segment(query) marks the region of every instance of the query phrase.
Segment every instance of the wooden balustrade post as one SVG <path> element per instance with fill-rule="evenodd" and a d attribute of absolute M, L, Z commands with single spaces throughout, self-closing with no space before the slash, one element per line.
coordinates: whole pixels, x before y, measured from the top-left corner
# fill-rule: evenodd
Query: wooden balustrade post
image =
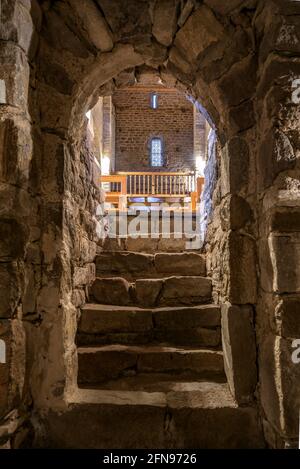
<path fill-rule="evenodd" d="M 198 194 L 197 192 L 191 192 L 191 209 L 194 213 L 195 212 L 197 208 L 197 204 Z"/>
<path fill-rule="evenodd" d="M 127 197 L 127 176 L 122 176 L 121 179 L 121 191 L 122 195 L 126 195 Z"/>
<path fill-rule="evenodd" d="M 121 179 L 121 194 L 122 194 L 119 198 L 119 202 L 118 207 L 119 211 L 123 211 L 122 212 L 126 211 L 127 207 L 127 193 L 128 195 L 127 186 L 127 176 L 122 176 Z"/>
<path fill-rule="evenodd" d="M 198 177 L 197 180 L 197 187 L 198 201 L 200 200 L 203 189 L 204 183 L 204 178 L 202 177 Z"/>

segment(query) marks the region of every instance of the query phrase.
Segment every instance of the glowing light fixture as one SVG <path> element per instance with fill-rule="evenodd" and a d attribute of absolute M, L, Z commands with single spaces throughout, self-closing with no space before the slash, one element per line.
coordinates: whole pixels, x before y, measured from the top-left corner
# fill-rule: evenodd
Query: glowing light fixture
<path fill-rule="evenodd" d="M 206 164 L 205 160 L 200 156 L 196 156 L 196 170 L 199 176 L 203 177 L 204 175 L 204 171 Z"/>
<path fill-rule="evenodd" d="M 110 160 L 109 156 L 105 155 L 103 155 L 101 159 L 101 171 L 102 175 L 109 175 L 110 173 Z"/>

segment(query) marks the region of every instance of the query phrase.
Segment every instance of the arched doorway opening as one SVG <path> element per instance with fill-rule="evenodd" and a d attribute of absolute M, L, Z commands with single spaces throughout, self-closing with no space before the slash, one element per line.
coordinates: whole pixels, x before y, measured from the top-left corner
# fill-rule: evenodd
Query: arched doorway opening
<path fill-rule="evenodd" d="M 45 47 L 41 60 L 50 59 L 49 47 L 51 51 L 51 61 L 64 70 L 73 86 L 69 94 L 64 94 L 50 83 L 42 79 L 40 87 L 47 87 L 49 100 L 41 124 L 46 139 L 57 141 L 63 150 L 64 168 L 64 178 L 60 201 L 64 217 L 61 234 L 63 245 L 68 247 L 60 252 L 65 272 L 59 281 L 63 280 L 63 289 L 60 283 L 59 294 L 66 298 L 63 302 L 64 340 L 62 347 L 66 348 L 68 360 L 63 366 L 61 373 L 66 379 L 62 397 L 56 390 L 58 368 L 55 362 L 55 379 L 44 396 L 39 392 L 38 399 L 43 407 L 42 401 L 47 395 L 55 407 L 55 400 L 61 406 L 61 397 L 66 402 L 76 394 L 77 349 L 75 343 L 78 311 L 86 300 L 85 293 L 93 280 L 93 264 L 89 251 L 86 260 L 82 258 L 83 239 L 95 248 L 95 243 L 85 234 L 86 226 L 79 223 L 83 195 L 92 198 L 93 189 L 87 190 L 86 183 L 91 177 L 83 158 L 82 141 L 86 125 L 86 113 L 93 108 L 102 92 L 113 86 L 122 72 L 145 66 L 154 68 L 162 82 L 170 80 L 175 88 L 179 87 L 190 96 L 216 129 L 220 146 L 224 147 L 223 168 L 219 162 L 221 191 L 217 205 L 225 199 L 231 207 L 230 182 L 232 167 L 230 161 L 235 158 L 243 167 L 245 177 L 238 180 L 234 191 L 244 195 L 243 201 L 248 211 L 247 193 L 249 184 L 248 173 L 254 162 L 250 155 L 250 146 L 246 139 L 252 135 L 254 122 L 249 112 L 249 121 L 239 126 L 231 114 L 240 103 L 251 108 L 255 69 L 252 57 L 248 50 L 238 68 L 238 76 L 242 67 L 242 73 L 252 82 L 241 90 L 242 97 L 231 93 L 227 77 L 220 85 L 214 82 L 211 89 L 193 64 L 187 63 L 183 53 L 188 46 L 187 34 L 191 34 L 187 23 L 188 33 L 177 33 L 173 48 L 162 51 L 155 40 L 141 48 L 131 44 L 116 44 L 110 52 L 100 53 L 83 71 L 75 84 L 75 76 L 70 75 L 69 64 L 74 74 L 74 62 L 67 64 L 69 50 L 64 57 L 53 49 L 53 37 L 48 41 L 44 41 L 41 50 Z M 227 367 L 231 389 L 234 397 L 244 403 L 250 400 L 256 385 L 256 366 L 252 359 L 255 353 L 254 333 L 252 324 L 253 313 L 249 305 L 255 302 L 255 294 L 246 281 L 235 297 L 232 283 L 226 284 L 225 270 L 234 270 L 237 266 L 231 266 L 227 254 L 232 236 L 236 236 L 240 244 L 241 254 L 247 274 L 256 282 L 256 270 L 254 264 L 254 246 L 245 236 L 230 230 L 231 219 L 225 229 L 211 225 L 210 241 L 206 247 L 212 251 L 209 267 L 214 283 L 214 298 L 217 304 L 230 297 L 233 304 L 247 304 L 246 311 L 238 307 L 241 317 L 240 327 L 246 330 L 252 360 L 250 373 L 246 374 L 243 367 L 234 373 L 244 374 L 242 381 L 236 380 L 230 363 L 232 350 L 231 330 L 226 328 L 232 306 L 225 307 L 223 330 L 229 341 Z M 52 23 L 59 13 L 55 8 L 47 11 L 45 15 Z M 212 44 L 222 44 L 224 31 L 216 28 L 220 36 L 211 38 Z M 251 228 L 251 217 L 246 217 L 237 229 Z M 217 181 L 209 178 L 207 182 L 212 197 Z M 202 21 L 197 8 L 192 21 Z M 214 250 L 218 250 L 223 242 L 221 260 Z M 48 376 L 52 375 L 51 366 L 44 369 Z M 246 259 L 243 251 L 250 252 L 250 257 Z M 48 348 L 47 355 L 50 359 L 53 352 Z M 101 285 L 101 299 L 106 294 Z M 204 11 L 214 20 L 205 6 Z M 86 216 L 90 216 L 92 212 L 86 209 Z M 74 293 L 79 300 L 73 303 Z M 78 172 L 78 168 L 83 166 L 83 173 Z M 57 343 L 52 343 L 57 354 Z M 217 172 L 214 165 L 210 173 Z M 54 106 L 48 105 L 52 98 Z M 234 74 L 234 64 L 230 71 Z M 48 152 L 46 144 L 43 151 Z M 42 328 L 48 325 L 44 321 Z M 241 291 L 245 298 L 240 298 Z"/>
<path fill-rule="evenodd" d="M 152 2 L 99 2 L 84 1 L 84 9 L 77 1 L 45 2 L 30 11 L 16 0 L 13 7 L 22 11 L 31 32 L 27 34 L 15 23 L 14 9 L 5 9 L 5 16 L 12 26 L 5 32 L 13 42 L 4 46 L 5 68 L 0 82 L 3 105 L 3 125 L 1 136 L 16 153 L 4 154 L 3 191 L 16 205 L 14 214 L 5 207 L 3 229 L 11 231 L 18 247 L 13 256 L 8 253 L 5 259 L 10 285 L 18 285 L 5 305 L 3 316 L 14 310 L 2 335 L 11 339 L 17 329 L 22 343 L 26 332 L 28 347 L 28 367 L 19 371 L 23 377 L 13 389 L 22 389 L 26 380 L 25 393 L 32 395 L 37 416 L 66 409 L 76 388 L 77 356 L 75 342 L 78 310 L 85 299 L 85 288 L 94 276 L 93 261 L 96 243 L 93 237 L 94 206 L 101 201 L 101 194 L 91 182 L 91 169 L 83 155 L 82 138 L 86 123 L 85 116 L 98 99 L 102 87 L 125 70 L 145 65 L 156 68 L 192 96 L 216 127 L 220 151 L 220 171 L 212 189 L 213 216 L 207 232 L 206 251 L 208 270 L 212 277 L 214 302 L 224 305 L 222 312 L 226 372 L 231 391 L 237 401 L 250 402 L 257 384 L 256 363 L 258 367 L 262 416 L 269 444 L 277 446 L 296 439 L 297 423 L 294 410 L 299 402 L 296 391 L 299 374 L 289 359 L 294 334 L 280 325 L 298 293 L 296 277 L 281 260 L 286 227 L 283 220 L 291 215 L 294 222 L 288 229 L 287 243 L 292 257 L 297 253 L 297 206 L 294 195 L 297 191 L 297 107 L 291 98 L 295 91 L 294 81 L 299 73 L 299 62 L 289 54 L 297 47 L 280 30 L 294 27 L 279 0 L 268 2 L 232 2 L 226 8 L 219 1 L 191 2 L 161 2 L 160 6 Z M 31 94 L 28 102 L 29 74 L 29 62 L 31 66 Z M 284 281 L 290 274 L 293 280 L 287 285 Z M 248 344 L 246 353 L 239 338 Z M 9 58 L 11 53 L 15 58 L 13 67 Z M 277 36 L 275 56 L 272 47 Z M 297 7 L 293 4 L 290 8 L 295 14 Z M 14 230 L 14 222 L 23 229 Z M 257 362 L 255 342 L 259 351 Z M 282 68 L 290 73 L 282 75 Z"/>

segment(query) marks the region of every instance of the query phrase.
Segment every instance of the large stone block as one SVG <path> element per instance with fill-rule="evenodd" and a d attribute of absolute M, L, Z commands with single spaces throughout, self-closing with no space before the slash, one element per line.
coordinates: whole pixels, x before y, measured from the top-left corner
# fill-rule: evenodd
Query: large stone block
<path fill-rule="evenodd" d="M 271 230 L 281 232 L 300 232 L 300 207 L 283 207 L 275 210 L 271 218 Z"/>
<path fill-rule="evenodd" d="M 273 288 L 275 292 L 282 293 L 289 293 L 300 292 L 300 234 L 295 233 L 293 234 L 287 234 L 283 236 L 272 234 L 269 238 L 269 245 L 273 271 Z"/>
<path fill-rule="evenodd" d="M 260 33 L 263 28 L 264 32 L 260 46 L 260 60 L 263 64 L 270 53 L 274 52 L 274 46 L 278 52 L 284 52 L 289 51 L 290 53 L 295 55 L 299 53 L 300 49 L 299 22 L 297 12 L 297 2 L 290 2 L 286 4 L 286 8 L 282 9 L 281 14 L 279 14 L 280 3 L 282 8 L 283 4 L 281 2 L 277 2 L 276 7 L 273 2 L 268 2 L 264 7 L 264 9 L 256 20 L 256 28 Z M 277 14 L 273 14 L 275 10 Z M 289 7 L 290 12 L 287 11 Z"/>
<path fill-rule="evenodd" d="M 162 273 L 180 273 L 181 275 L 206 276 L 206 268 L 205 257 L 200 255 L 196 253 L 188 252 L 183 253 L 178 253 L 174 254 L 164 253 L 157 253 L 154 257 L 154 263 L 156 271 Z"/>
<path fill-rule="evenodd" d="M 37 299 L 37 311 L 42 315 L 45 313 L 49 313 L 54 315 L 57 314 L 59 308 L 61 297 L 61 292 L 58 286 L 52 281 L 48 278 L 46 281 L 46 285 L 42 287 L 40 291 L 39 290 L 39 295 Z"/>
<path fill-rule="evenodd" d="M 255 391 L 257 382 L 256 355 L 255 332 L 253 320 L 253 311 L 251 306 L 236 306 L 227 304 L 222 306 L 222 336 L 224 360 L 224 366 L 231 392 L 234 397 L 239 404 L 244 404 L 251 400 Z"/>
<path fill-rule="evenodd" d="M 300 368 L 299 363 L 293 363 L 292 355 L 295 350 L 292 346 L 292 340 L 288 340 L 278 336 L 268 335 L 264 340 L 260 347 L 259 357 L 260 391 L 262 406 L 268 420 L 281 436 L 286 439 L 297 439 L 299 434 L 300 380 Z"/>
<path fill-rule="evenodd" d="M 247 224 L 253 220 L 253 214 L 251 208 L 248 203 L 245 199 L 236 195 L 232 195 L 227 198 L 224 203 L 220 210 L 220 213 L 222 228 L 225 231 L 229 229 L 235 230 L 243 228 Z"/>
<path fill-rule="evenodd" d="M 78 248 L 79 252 L 79 257 L 82 264 L 91 263 L 95 261 L 97 250 L 97 246 L 95 242 L 88 239 L 87 238 L 84 232 L 83 232 L 81 236 L 79 236 Z"/>
<path fill-rule="evenodd" d="M 229 135 L 235 135 L 242 131 L 249 129 L 255 125 L 255 115 L 253 102 L 252 100 L 248 100 L 236 106 L 231 106 L 228 112 L 228 117 L 225 119 L 228 120 L 228 127 Z"/>
<path fill-rule="evenodd" d="M 151 272 L 153 269 L 153 256 L 147 254 L 132 252 L 111 252 L 105 253 L 105 252 L 97 256 L 96 261 L 97 274 L 112 273 L 127 273 L 137 274 L 145 272 Z"/>
<path fill-rule="evenodd" d="M 63 141 L 55 135 L 45 134 L 43 141 L 43 150 L 40 165 L 41 165 L 39 177 L 41 178 L 41 189 L 43 193 L 47 195 L 48 202 L 60 202 L 61 200 L 65 182 L 64 177 L 64 166 L 66 158 L 65 155 L 65 147 Z M 72 176 L 71 171 L 66 177 L 66 181 L 70 181 Z M 53 209 L 50 208 L 52 221 L 54 216 Z M 57 220 L 57 214 L 54 219 Z M 63 221 L 60 219 L 59 223 Z"/>
<path fill-rule="evenodd" d="M 26 121 L 8 119 L 0 122 L 0 177 L 2 181 L 11 183 L 19 186 L 27 184 L 29 177 L 29 173 L 31 165 L 33 149 L 33 144 L 30 131 L 30 127 Z"/>
<path fill-rule="evenodd" d="M 11 105 L 23 110 L 26 112 L 28 103 L 29 76 L 30 72 L 29 66 L 20 48 L 10 43 L 0 43 L 0 59 L 1 63 L 0 74 L 0 79 L 4 81 L 5 85 L 5 104 Z"/>
<path fill-rule="evenodd" d="M 9 41 L 17 43 L 20 47 L 28 55 L 31 44 L 34 31 L 34 26 L 30 12 L 31 2 L 27 1 L 12 0 L 6 1 L 5 0 L 1 5 L 0 39 L 4 41 Z"/>
<path fill-rule="evenodd" d="M 244 2 L 244 0 L 226 0 L 226 2 L 223 1 L 225 0 L 205 0 L 204 4 L 205 3 L 213 10 L 217 13 L 224 15 L 226 15 L 231 12 L 231 11 L 239 8 Z"/>
<path fill-rule="evenodd" d="M 176 31 L 177 24 L 178 2 L 177 0 L 161 0 L 158 2 L 156 2 L 154 10 L 154 20 L 152 30 L 152 32 L 157 41 L 167 47 L 171 45 L 174 35 Z"/>
<path fill-rule="evenodd" d="M 163 281 L 159 279 L 160 280 L 154 279 L 141 279 L 136 281 L 136 294 L 137 300 L 140 305 L 147 306 L 153 306 L 156 304 L 163 286 Z"/>
<path fill-rule="evenodd" d="M 183 26 L 193 10 L 196 2 L 194 1 L 196 0 L 187 0 L 181 11 L 180 15 L 178 19 L 178 26 L 181 27 Z"/>
<path fill-rule="evenodd" d="M 188 277 L 172 277 L 165 279 L 161 299 L 160 298 L 161 304 L 191 304 L 208 302 L 211 299 L 212 285 L 211 279 L 204 277 L 190 276 Z"/>
<path fill-rule="evenodd" d="M 0 296 L 1 300 L 0 305 L 0 318 L 9 318 L 13 316 L 15 312 L 21 296 L 22 280 L 22 272 L 18 268 L 17 264 L 11 263 L 12 264 L 2 263 L 0 265 Z"/>
<path fill-rule="evenodd" d="M 243 139 L 239 137 L 232 137 L 223 149 L 221 156 L 221 172 L 222 176 L 221 183 L 221 189 L 222 197 L 229 193 L 238 193 L 247 187 L 249 176 L 249 148 L 247 142 Z"/>
<path fill-rule="evenodd" d="M 300 296 L 286 296 L 286 295 L 279 299 L 279 302 L 276 307 L 275 311 L 275 315 L 278 333 L 286 338 L 296 338 L 300 337 Z"/>
<path fill-rule="evenodd" d="M 260 192 L 271 186 L 276 176 L 281 172 L 289 169 L 293 169 L 296 163 L 296 155 L 292 143 L 288 134 L 278 129 L 271 129 L 264 137 L 259 147 L 258 160 L 258 185 Z"/>
<path fill-rule="evenodd" d="M 66 51 L 78 58 L 84 59 L 89 57 L 89 53 L 83 42 L 73 33 L 64 20 L 57 12 L 52 9 L 47 11 L 44 18 L 46 26 L 45 30 L 45 38 L 51 46 L 60 50 Z"/>
<path fill-rule="evenodd" d="M 79 3 L 78 0 L 71 0 L 70 3 L 75 10 L 77 14 L 81 20 L 83 28 L 87 33 L 92 44 L 98 49 L 103 52 L 110 51 L 113 47 L 112 35 L 107 25 L 105 20 L 101 14 L 100 11 L 94 3 L 89 0 L 81 0 Z"/>
<path fill-rule="evenodd" d="M 22 302 L 23 316 L 35 314 L 37 310 L 36 305 L 37 298 L 41 284 L 41 269 L 40 265 L 36 266 L 37 265 L 31 265 L 27 263 L 25 271 L 25 281 L 24 292 L 22 296 Z"/>
<path fill-rule="evenodd" d="M 101 304 L 122 305 L 126 305 L 131 304 L 130 285 L 125 279 L 117 277 L 113 278 L 102 278 L 104 279 L 97 278 L 93 284 L 91 292 L 97 302 Z"/>
<path fill-rule="evenodd" d="M 183 27 L 178 32 L 175 39 L 175 45 L 188 60 L 190 63 L 194 63 L 205 50 L 223 40 L 225 36 L 223 28 L 211 11 L 207 6 L 202 5 L 190 16 Z"/>
<path fill-rule="evenodd" d="M 23 257 L 25 253 L 26 232 L 26 228 L 15 220 L 8 218 L 2 218 L 0 221 L 0 258 L 1 262 L 8 262 L 18 258 L 19 257 Z"/>
<path fill-rule="evenodd" d="M 20 188 L 11 184 L 5 183 L 0 181 L 0 213 L 1 219 L 15 219 L 19 220 L 23 217 L 30 216 L 32 221 L 37 205 L 37 201 L 32 198 L 28 192 L 28 191 L 20 189 Z"/>
<path fill-rule="evenodd" d="M 168 69 L 172 74 L 176 78 L 178 78 L 185 82 L 187 81 L 191 81 L 192 66 L 188 63 L 185 56 L 176 47 L 172 47 L 169 54 Z"/>
<path fill-rule="evenodd" d="M 163 63 L 164 63 L 167 57 L 167 48 L 155 41 L 153 41 L 146 44 L 139 45 L 135 46 L 135 50 L 142 56 L 147 66 L 155 68 L 159 67 Z"/>
<path fill-rule="evenodd" d="M 229 235 L 228 243 L 229 255 L 229 289 L 228 296 L 231 303 L 236 304 L 255 304 L 257 296 L 257 283 L 256 260 L 256 253 L 255 242 L 250 236 L 242 235 L 232 231 Z"/>
<path fill-rule="evenodd" d="M 23 393 L 25 374 L 25 335 L 21 320 L 16 319 L 14 320 L 0 320 L 0 339 L 5 345 L 5 360 L 4 360 L 0 361 L 0 417 L 9 412 L 14 406 L 19 406 Z"/>
<path fill-rule="evenodd" d="M 56 129 L 56 132 L 53 132 L 53 134 L 63 135 L 67 128 L 69 124 L 69 120 L 72 106 L 70 97 L 62 94 L 50 86 L 43 83 L 40 83 L 38 90 L 39 98 L 39 103 L 41 122 L 41 126 L 45 129 Z M 47 99 L 44 97 L 47 96 Z"/>
<path fill-rule="evenodd" d="M 218 80 L 216 87 L 220 102 L 224 105 L 232 106 L 236 106 L 249 99 L 254 95 L 256 83 L 256 63 L 251 54 L 250 56 L 245 58 L 241 61 L 234 64 L 227 73 Z"/>
<path fill-rule="evenodd" d="M 145 0 L 141 0 L 137 2 L 134 0 L 128 0 L 125 2 L 122 0 L 116 0 L 112 3 L 111 0 L 96 0 L 103 12 L 108 23 L 114 34 L 115 41 L 121 40 L 124 42 L 141 41 L 145 42 L 150 38 L 151 30 L 151 21 L 149 3 Z"/>
<path fill-rule="evenodd" d="M 67 95 L 71 95 L 75 83 L 73 79 L 68 71 L 68 69 L 63 67 L 59 64 L 54 61 L 52 57 L 48 56 L 45 60 L 41 62 L 40 67 L 40 75 L 46 84 L 56 89 L 59 93 Z"/>
<path fill-rule="evenodd" d="M 73 281 L 74 287 L 78 287 L 89 286 L 94 281 L 95 277 L 95 272 L 96 268 L 94 263 L 90 263 L 83 267 L 75 267 L 74 272 Z"/>

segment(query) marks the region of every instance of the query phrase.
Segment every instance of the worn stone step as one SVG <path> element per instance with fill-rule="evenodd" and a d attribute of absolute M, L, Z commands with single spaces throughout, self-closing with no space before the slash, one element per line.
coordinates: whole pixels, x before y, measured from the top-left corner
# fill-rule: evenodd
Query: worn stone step
<path fill-rule="evenodd" d="M 219 347 L 221 342 L 220 325 L 220 307 L 216 305 L 202 305 L 186 307 L 170 307 L 146 309 L 132 306 L 125 307 L 110 305 L 88 304 L 81 309 L 81 317 L 78 328 L 77 341 L 78 345 L 96 345 L 116 343 L 125 344 L 144 344 L 157 341 L 163 343 L 178 345 L 194 345 L 212 347 Z"/>
<path fill-rule="evenodd" d="M 208 303 L 211 299 L 212 286 L 211 279 L 199 276 L 190 276 L 188 277 L 180 276 L 165 277 L 147 279 L 136 279 L 133 283 L 121 277 L 113 277 L 97 278 L 92 286 L 91 292 L 96 302 L 103 304 L 109 304 L 125 306 L 135 304 L 148 307 L 159 306 L 172 306 L 198 304 Z"/>
<path fill-rule="evenodd" d="M 107 251 L 130 251 L 147 253 L 166 252 L 174 253 L 179 252 L 194 251 L 198 252 L 202 248 L 203 242 L 202 238 L 199 234 L 187 236 L 180 233 L 171 233 L 170 238 L 166 238 L 161 235 L 157 238 L 151 238 L 150 236 L 137 238 L 125 237 L 105 238 L 99 241 L 98 245 L 100 252 Z"/>
<path fill-rule="evenodd" d="M 39 441 L 40 446 L 62 449 L 138 449 L 142 448 L 155 449 L 190 448 L 207 449 L 248 449 L 265 447 L 256 409 L 252 407 L 238 407 L 231 396 L 227 384 L 204 382 L 187 384 L 183 387 L 165 392 L 122 391 L 116 390 L 78 390 L 69 400 L 65 409 L 53 410 L 44 416 L 47 433 L 44 440 Z M 85 431 L 76 431 L 79 427 Z"/>
<path fill-rule="evenodd" d="M 212 375 L 223 375 L 224 373 L 222 352 L 209 350 L 178 347 L 150 346 L 139 346 L 109 345 L 100 347 L 83 347 L 78 349 L 78 383 L 83 384 L 87 384 L 100 383 L 110 379 L 116 379 L 122 376 L 139 374 L 140 373 L 171 373 L 178 374 L 187 372 L 192 373 L 196 380 L 197 378 L 209 377 Z"/>
<path fill-rule="evenodd" d="M 201 380 L 199 377 L 196 381 L 192 373 L 187 371 L 180 374 L 175 375 L 171 373 L 142 373 L 132 376 L 127 376 L 116 379 L 95 384 L 80 385 L 80 389 L 99 389 L 131 391 L 160 392 L 183 391 L 199 385 L 199 383 L 206 382 L 207 378 Z M 223 383 L 227 382 L 226 376 L 222 375 L 214 375 L 214 379 L 210 382 Z"/>
<path fill-rule="evenodd" d="M 96 270 L 97 276 L 109 275 L 126 275 L 126 277 L 142 277 L 146 275 L 151 277 L 155 277 L 159 274 L 179 274 L 182 276 L 206 276 L 206 267 L 205 256 L 194 252 L 172 253 L 156 253 L 155 255 L 142 253 L 122 251 L 112 252 L 110 251 L 99 254 L 96 259 Z"/>

